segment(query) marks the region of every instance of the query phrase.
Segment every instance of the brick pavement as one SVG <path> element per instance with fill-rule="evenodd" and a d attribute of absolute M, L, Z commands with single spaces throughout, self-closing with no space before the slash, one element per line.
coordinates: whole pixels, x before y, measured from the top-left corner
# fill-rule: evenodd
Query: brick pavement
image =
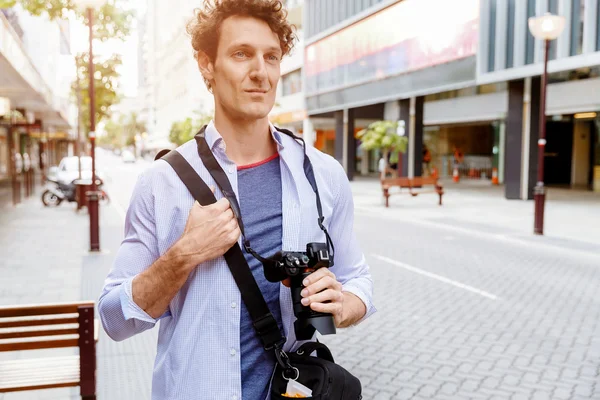
<path fill-rule="evenodd" d="M 402 212 L 369 206 L 369 213 L 359 207 L 372 193 L 358 193 L 356 228 L 375 280 L 375 299 L 379 312 L 363 325 L 339 331 L 338 335 L 322 339 L 332 347 L 335 358 L 361 378 L 366 399 L 600 399 L 600 300 L 596 294 L 600 285 L 600 259 L 585 246 L 581 252 L 567 251 L 573 244 L 543 239 L 522 245 L 497 240 L 486 221 L 465 231 L 453 230 L 452 223 L 421 224 L 410 219 L 439 208 L 419 203 L 425 196 L 417 198 L 417 210 L 406 218 Z M 92 255 L 87 253 L 88 216 L 64 205 L 56 209 L 44 209 L 38 198 L 18 208 L 6 207 L 0 210 L 0 248 L 9 249 L 8 256 L 0 259 L 0 303 L 96 299 L 122 235 L 122 220 L 110 206 L 102 210 L 101 243 L 105 253 Z M 117 344 L 102 333 L 98 347 L 98 399 L 149 399 L 150 379 L 157 329 Z M 377 254 L 479 289 L 497 297 L 491 299 L 384 261 Z M 29 392 L 0 396 L 0 400 L 78 398 L 76 390 Z M 514 231 L 509 227 L 502 234 L 511 235 Z M 353 188 L 361 190 L 360 181 Z"/>
<path fill-rule="evenodd" d="M 365 387 L 365 399 L 600 399 L 600 299 L 597 295 L 600 284 L 600 254 L 566 252 L 562 248 L 550 253 L 535 246 L 518 246 L 489 239 L 483 234 L 479 237 L 402 220 L 390 219 L 385 211 L 378 215 L 357 215 L 356 230 L 371 265 L 375 284 L 375 303 L 380 311 L 372 319 L 339 335 L 322 338 L 330 345 L 337 360 L 347 366 L 360 377 Z M 497 299 L 491 299 L 377 259 L 376 255 L 382 255 L 442 277 L 446 277 L 495 295 Z"/>
<path fill-rule="evenodd" d="M 122 236 L 122 220 L 112 207 L 102 207 L 101 212 L 101 254 L 89 254 L 89 217 L 85 210 L 77 213 L 74 208 L 74 203 L 62 205 L 56 208 L 44 208 L 37 194 L 17 207 L 5 204 L 0 206 L 0 245 L 3 255 L 0 259 L 0 304 L 25 304 L 62 301 L 97 300 L 103 283 Z M 98 363 L 98 400 L 139 399 L 149 399 L 153 361 L 155 352 L 156 330 L 121 343 L 114 342 L 101 330 L 97 351 Z M 0 394 L 0 400 L 23 400 L 78 399 L 79 389 L 73 388 Z M 0 353 L 0 359 L 27 357 L 40 357 L 71 354 L 71 350 L 59 349 L 13 353 Z"/>

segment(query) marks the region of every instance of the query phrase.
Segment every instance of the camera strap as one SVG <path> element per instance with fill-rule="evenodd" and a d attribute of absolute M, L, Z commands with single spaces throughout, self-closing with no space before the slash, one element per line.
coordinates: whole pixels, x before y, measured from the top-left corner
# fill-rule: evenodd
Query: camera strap
<path fill-rule="evenodd" d="M 224 196 L 229 200 L 233 211 L 238 221 L 243 240 L 244 247 L 247 252 L 264 264 L 271 264 L 278 261 L 267 258 L 261 256 L 251 248 L 250 242 L 246 238 L 239 204 L 229 180 L 226 174 L 214 156 L 204 136 L 205 131 L 207 126 L 205 124 L 195 136 L 198 148 L 199 155 L 203 163 L 219 187 Z M 318 217 L 318 225 L 325 235 L 330 254 L 330 266 L 334 266 L 334 246 L 330 236 L 327 230 L 323 224 L 324 218 L 322 210 L 322 206 L 312 164 L 306 152 L 306 145 L 303 139 L 294 135 L 291 131 L 275 127 L 278 132 L 285 134 L 297 141 L 300 141 L 303 147 L 304 156 L 303 167 L 305 175 L 315 194 Z"/>
<path fill-rule="evenodd" d="M 242 299 L 247 308 L 253 323 L 254 328 L 262 343 L 264 349 L 268 351 L 274 349 L 278 362 L 282 362 L 284 369 L 288 367 L 285 363 L 285 357 L 281 355 L 281 348 L 285 342 L 285 338 L 282 334 L 275 319 L 272 315 L 239 245 L 235 243 L 224 255 L 232 275 L 240 291 Z M 203 206 L 207 206 L 216 202 L 215 196 L 203 180 L 179 152 L 173 150 L 167 153 L 160 152 L 155 159 L 161 158 L 170 164 L 196 201 Z"/>

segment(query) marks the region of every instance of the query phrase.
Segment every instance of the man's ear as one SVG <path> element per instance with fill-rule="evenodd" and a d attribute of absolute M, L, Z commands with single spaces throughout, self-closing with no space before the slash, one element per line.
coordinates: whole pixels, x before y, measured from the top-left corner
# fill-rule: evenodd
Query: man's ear
<path fill-rule="evenodd" d="M 209 81 L 213 80 L 214 65 L 210 58 L 207 54 L 200 50 L 197 55 L 197 60 L 200 71 L 204 78 Z"/>

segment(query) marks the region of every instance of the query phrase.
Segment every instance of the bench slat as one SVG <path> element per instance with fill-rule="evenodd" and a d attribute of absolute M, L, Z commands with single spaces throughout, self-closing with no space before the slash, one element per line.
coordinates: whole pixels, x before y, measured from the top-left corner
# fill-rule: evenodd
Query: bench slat
<path fill-rule="evenodd" d="M 49 318 L 40 316 L 36 317 L 27 317 L 26 319 L 22 318 L 0 319 L 0 329 L 7 328 L 25 327 L 32 326 L 56 325 L 63 324 L 77 324 L 78 322 L 77 314 L 73 314 L 73 316 L 71 317 Z"/>
<path fill-rule="evenodd" d="M 37 304 L 13 306 L 0 306 L 0 318 L 5 318 L 25 316 L 29 316 L 50 315 L 57 314 L 78 313 L 78 306 L 94 306 L 94 301 L 86 301 L 84 302 L 72 302 L 66 303 L 44 304 Z"/>
<path fill-rule="evenodd" d="M 4 331 L 0 330 L 0 340 L 7 339 L 27 338 L 34 337 L 59 336 L 78 334 L 79 332 L 77 328 L 55 328 L 57 329 L 31 330 L 8 330 Z"/>
<path fill-rule="evenodd" d="M 63 387 L 78 386 L 80 381 L 79 364 L 79 356 L 71 356 L 69 357 L 62 357 L 38 359 L 18 360 L 13 360 L 0 362 L 0 393 L 28 390 Z M 43 369 L 35 366 L 41 364 L 44 366 Z"/>
<path fill-rule="evenodd" d="M 18 341 L 14 341 L 14 339 L 10 339 L 2 341 L 0 341 L 0 352 L 9 351 L 31 350 L 36 349 L 65 348 L 64 347 L 78 347 L 78 338 L 68 338 L 70 339 L 46 340 Z"/>

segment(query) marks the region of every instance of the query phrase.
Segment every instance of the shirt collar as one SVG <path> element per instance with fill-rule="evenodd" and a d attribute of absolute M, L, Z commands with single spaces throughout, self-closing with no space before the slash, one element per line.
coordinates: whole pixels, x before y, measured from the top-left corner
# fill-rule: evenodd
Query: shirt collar
<path fill-rule="evenodd" d="M 212 120 L 207 126 L 204 136 L 211 150 L 215 150 L 217 148 L 225 152 L 226 146 L 224 141 L 221 135 L 216 128 Z M 278 151 L 282 150 L 284 146 L 281 136 L 281 133 L 277 131 L 274 125 L 269 122 L 269 128 L 274 141 L 277 143 Z"/>

